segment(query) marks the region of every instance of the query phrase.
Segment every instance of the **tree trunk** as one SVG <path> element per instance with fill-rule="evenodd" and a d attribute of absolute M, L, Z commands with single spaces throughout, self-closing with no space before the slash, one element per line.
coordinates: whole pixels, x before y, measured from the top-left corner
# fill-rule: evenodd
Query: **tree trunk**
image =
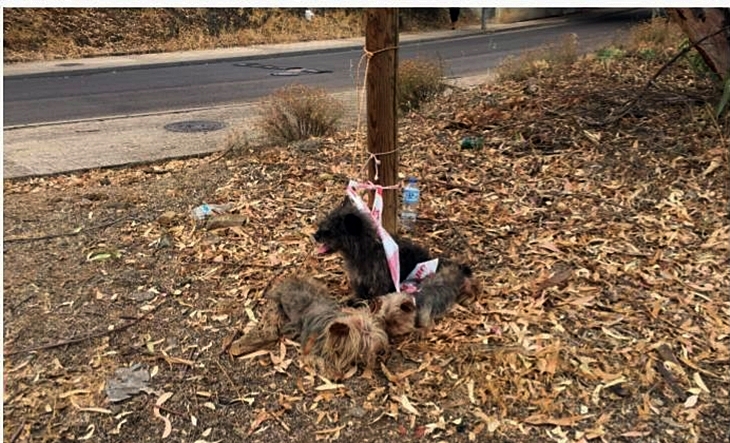
<path fill-rule="evenodd" d="M 369 174 L 370 180 L 383 186 L 391 186 L 396 184 L 397 177 L 398 155 L 396 148 L 397 138 L 396 73 L 397 75 L 398 17 L 397 8 L 371 8 L 366 10 L 366 50 L 372 54 L 367 71 L 366 88 L 367 118 L 368 125 L 367 138 L 369 152 L 376 155 L 381 164 L 376 165 L 375 161 L 369 160 Z M 397 227 L 397 209 L 398 195 L 395 189 L 386 189 L 383 193 L 382 225 L 390 234 L 395 234 Z M 375 178 L 376 166 L 378 174 L 377 181 Z"/>
<path fill-rule="evenodd" d="M 671 20 L 677 23 L 693 44 L 697 41 L 724 28 L 725 30 L 705 40 L 696 47 L 708 67 L 724 81 L 730 76 L 730 8 L 666 8 Z"/>

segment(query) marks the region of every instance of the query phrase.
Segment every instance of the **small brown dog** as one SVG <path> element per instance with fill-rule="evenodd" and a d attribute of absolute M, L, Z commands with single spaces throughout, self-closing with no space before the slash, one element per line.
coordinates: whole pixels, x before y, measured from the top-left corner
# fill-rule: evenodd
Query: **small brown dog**
<path fill-rule="evenodd" d="M 344 259 L 351 286 L 356 297 L 347 302 L 352 305 L 358 300 L 368 300 L 395 291 L 382 241 L 378 235 L 375 225 L 368 215 L 358 210 L 346 196 L 344 201 L 330 212 L 319 224 L 314 238 L 320 245 L 317 252 L 321 254 L 340 253 Z M 427 250 L 405 238 L 393 236 L 393 240 L 398 244 L 400 269 L 399 281 L 403 281 L 419 263 L 427 261 L 431 258 Z"/>
<path fill-rule="evenodd" d="M 302 346 L 302 355 L 318 369 L 326 372 L 333 378 L 342 377 L 354 364 L 363 363 L 369 368 L 374 367 L 376 357 L 380 352 L 385 350 L 388 344 L 388 337 L 380 321 L 367 309 L 342 308 L 329 295 L 325 286 L 314 279 L 301 277 L 290 277 L 272 289 L 267 296 L 277 304 L 282 321 L 281 334 L 297 339 Z"/>
<path fill-rule="evenodd" d="M 381 319 L 388 336 L 393 337 L 404 335 L 419 330 L 423 333 L 427 332 L 433 327 L 435 320 L 444 316 L 455 303 L 460 303 L 470 298 L 476 298 L 479 287 L 472 277 L 472 270 L 467 266 L 444 260 L 435 273 L 423 279 L 417 293 L 402 292 L 389 294 L 377 298 L 373 310 L 376 316 Z"/>

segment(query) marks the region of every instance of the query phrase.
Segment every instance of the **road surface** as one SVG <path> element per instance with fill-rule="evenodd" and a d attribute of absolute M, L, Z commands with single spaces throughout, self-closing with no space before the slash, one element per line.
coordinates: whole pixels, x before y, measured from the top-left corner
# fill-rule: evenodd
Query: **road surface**
<path fill-rule="evenodd" d="M 149 66 L 131 70 L 89 72 L 77 75 L 65 73 L 40 77 L 4 77 L 4 127 L 110 116 L 170 111 L 254 101 L 291 82 L 324 87 L 333 92 L 353 87 L 362 48 L 289 56 L 281 56 L 251 60 L 212 62 L 179 66 Z M 565 23 L 425 42 L 403 43 L 399 51 L 400 60 L 422 56 L 442 58 L 449 76 L 458 77 L 482 73 L 497 66 L 505 57 L 558 40 L 567 33 L 577 33 L 580 51 L 588 51 L 610 42 L 617 32 L 651 16 L 649 9 L 624 12 L 598 18 L 574 16 Z M 300 68 L 312 71 L 292 76 L 298 70 L 286 68 Z"/>

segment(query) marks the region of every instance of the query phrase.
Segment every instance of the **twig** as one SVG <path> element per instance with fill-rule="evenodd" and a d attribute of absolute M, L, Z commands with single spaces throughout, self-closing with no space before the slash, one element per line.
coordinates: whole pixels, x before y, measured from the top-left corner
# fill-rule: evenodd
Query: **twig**
<path fill-rule="evenodd" d="M 485 192 L 484 190 L 469 186 L 456 184 L 434 179 L 422 179 L 422 182 L 427 183 L 434 184 L 434 185 L 446 187 L 448 189 L 460 189 L 465 190 L 476 193 L 481 193 Z"/>
<path fill-rule="evenodd" d="M 170 409 L 161 405 L 157 405 L 153 407 L 155 407 L 159 409 L 161 411 L 165 412 L 182 417 L 186 417 L 188 416 L 184 413 Z"/>
<path fill-rule="evenodd" d="M 192 348 L 188 358 L 189 361 L 195 362 L 200 354 L 196 354 L 197 350 L 198 350 L 197 347 L 193 347 L 195 348 Z M 181 372 L 181 378 L 184 378 L 187 372 L 190 367 L 190 365 L 184 365 L 180 372 Z"/>
<path fill-rule="evenodd" d="M 684 399 L 685 394 L 683 389 L 678 384 L 673 374 L 665 367 L 664 362 L 667 361 L 681 367 L 679 362 L 666 344 L 663 344 L 657 348 L 656 351 L 660 358 L 657 362 L 657 368 L 671 388 L 680 399 Z"/>
<path fill-rule="evenodd" d="M 230 377 L 226 370 L 225 369 L 216 358 L 215 362 L 223 373 L 225 377 L 228 381 L 233 389 L 235 390 L 237 395 L 240 399 L 242 396 L 237 386 Z"/>
<path fill-rule="evenodd" d="M 271 269 L 272 265 L 271 264 L 251 263 L 238 263 L 232 262 L 222 261 L 215 264 L 220 264 L 228 266 L 232 266 L 236 268 L 234 271 L 236 272 L 241 270 L 245 268 L 252 268 Z M 290 267 L 294 265 L 289 265 L 285 267 Z"/>
<path fill-rule="evenodd" d="M 11 310 L 14 314 L 15 312 L 19 307 L 32 298 L 37 294 L 33 293 L 32 293 L 14 305 L 11 309 Z"/>
<path fill-rule="evenodd" d="M 17 440 L 20 435 L 26 423 L 25 420 L 14 433 L 9 441 L 9 443 L 13 443 Z"/>
<path fill-rule="evenodd" d="M 671 372 L 665 367 L 663 361 L 657 361 L 656 366 L 659 371 L 677 396 L 684 401 L 684 391 L 677 383 L 675 378 Z"/>
<path fill-rule="evenodd" d="M 209 164 L 216 162 L 228 156 L 232 152 L 239 148 L 249 148 L 251 144 L 247 136 L 243 133 L 237 131 L 229 134 L 225 141 L 227 145 L 224 149 L 218 151 L 217 155 L 208 160 Z M 241 142 L 240 144 L 237 142 Z"/>
<path fill-rule="evenodd" d="M 125 216 L 120 218 L 94 226 L 77 230 L 71 232 L 39 236 L 23 237 L 13 237 L 4 239 L 4 243 L 24 242 L 37 241 L 69 236 L 75 236 L 83 232 L 86 232 L 97 229 L 102 229 L 116 224 L 129 218 L 129 216 Z"/>
<path fill-rule="evenodd" d="M 630 111 L 646 93 L 650 87 L 656 80 L 665 71 L 680 58 L 706 40 L 730 29 L 730 25 L 727 25 L 710 34 L 709 34 L 688 46 L 684 48 L 662 66 L 646 83 L 636 96 L 631 100 L 615 115 L 606 119 L 604 122 L 600 122 L 601 125 L 604 125 L 616 122 Z"/>
<path fill-rule="evenodd" d="M 58 342 L 45 345 L 34 346 L 19 350 L 9 351 L 4 352 L 4 357 L 25 353 L 43 350 L 47 350 L 68 345 L 77 344 L 92 339 L 98 338 L 120 332 L 136 324 L 145 319 L 168 301 L 167 298 L 160 303 L 141 316 L 117 328 L 91 333 L 77 338 L 62 340 Z"/>

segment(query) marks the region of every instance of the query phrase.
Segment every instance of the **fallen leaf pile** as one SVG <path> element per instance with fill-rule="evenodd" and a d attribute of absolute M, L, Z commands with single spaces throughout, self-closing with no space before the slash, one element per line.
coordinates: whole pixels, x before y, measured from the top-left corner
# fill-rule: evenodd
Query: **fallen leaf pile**
<path fill-rule="evenodd" d="M 420 177 L 422 197 L 415 238 L 435 252 L 470 262 L 484 291 L 477 301 L 454 309 L 427 338 L 398 340 L 373 373 L 353 373 L 343 381 L 326 380 L 300 363 L 297 344 L 288 340 L 235 359 L 220 351 L 240 333 L 264 326 L 262 294 L 274 279 L 296 272 L 325 280 L 336 297 L 346 298 L 348 287 L 340 258 L 315 256 L 310 238 L 318 219 L 343 198 L 346 181 L 358 176 L 365 157 L 355 133 L 324 140 L 316 153 L 281 147 L 251 149 L 235 158 L 174 160 L 155 165 L 5 182 L 4 401 L 5 441 L 76 440 L 115 441 L 364 441 L 422 440 L 467 441 L 637 441 L 648 442 L 725 441 L 730 424 L 730 225 L 728 201 L 728 120 L 716 121 L 702 99 L 712 91 L 681 66 L 668 70 L 634 107 L 624 108 L 661 64 L 626 56 L 609 66 L 588 58 L 565 72 L 546 72 L 526 84 L 509 82 L 454 92 L 418 113 L 400 118 L 400 173 Z M 122 402 L 108 402 L 107 385 L 123 367 L 150 370 L 145 390 Z M 193 222 L 189 211 L 203 203 L 232 205 L 225 218 L 207 227 Z M 483 137 L 483 146 L 462 150 L 459 142 L 466 136 Z"/>

